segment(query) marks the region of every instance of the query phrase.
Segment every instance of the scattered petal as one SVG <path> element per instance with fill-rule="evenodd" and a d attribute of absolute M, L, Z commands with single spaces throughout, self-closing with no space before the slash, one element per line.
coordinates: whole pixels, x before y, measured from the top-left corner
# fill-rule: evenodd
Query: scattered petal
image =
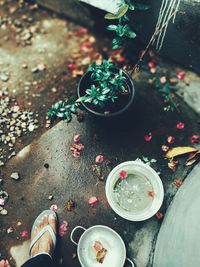
<path fill-rule="evenodd" d="M 79 151 L 74 151 L 72 152 L 72 156 L 74 156 L 76 158 L 80 158 L 80 154 L 81 155 Z"/>
<path fill-rule="evenodd" d="M 190 139 L 191 143 L 199 143 L 200 141 L 200 136 L 198 135 L 192 135 Z"/>
<path fill-rule="evenodd" d="M 167 80 L 166 76 L 162 76 L 160 79 L 160 83 L 163 84 L 164 84 L 168 81 Z"/>
<path fill-rule="evenodd" d="M 183 80 L 184 79 L 186 74 L 185 71 L 178 71 L 176 74 L 176 75 L 178 79 Z"/>
<path fill-rule="evenodd" d="M 128 176 L 127 172 L 123 170 L 121 170 L 119 174 L 120 179 L 122 179 L 122 180 L 127 178 Z"/>
<path fill-rule="evenodd" d="M 187 159 L 185 164 L 186 166 L 190 166 L 196 162 L 199 158 L 200 151 L 199 151 L 195 153 L 190 153 L 188 159 Z"/>
<path fill-rule="evenodd" d="M 148 191 L 148 196 L 154 198 L 155 194 L 155 192 L 153 191 Z"/>
<path fill-rule="evenodd" d="M 180 179 L 175 179 L 174 181 L 174 185 L 178 187 L 180 187 L 183 183 L 184 182 Z"/>
<path fill-rule="evenodd" d="M 185 126 L 183 122 L 181 122 L 177 123 L 177 127 L 176 125 L 177 129 L 181 129 L 179 130 L 184 129 Z"/>
<path fill-rule="evenodd" d="M 10 267 L 10 265 L 8 261 L 9 260 L 4 260 L 3 258 L 0 262 L 0 267 Z"/>
<path fill-rule="evenodd" d="M 65 235 L 67 233 L 68 227 L 69 225 L 67 221 L 63 221 L 59 228 L 59 234 L 61 237 Z"/>
<path fill-rule="evenodd" d="M 69 63 L 67 66 L 70 71 L 74 71 L 76 68 L 77 67 L 76 64 L 72 63 Z"/>
<path fill-rule="evenodd" d="M 52 206 L 51 204 L 50 210 L 55 211 L 53 212 L 57 212 L 58 208 L 59 207 L 55 204 L 53 204 Z"/>
<path fill-rule="evenodd" d="M 167 141 L 169 144 L 173 144 L 175 141 L 175 137 L 173 136 L 169 136 L 167 137 Z"/>
<path fill-rule="evenodd" d="M 75 135 L 73 140 L 75 141 L 73 142 L 79 142 L 81 138 L 79 134 Z"/>
<path fill-rule="evenodd" d="M 162 212 L 157 212 L 155 215 L 158 220 L 159 220 L 163 219 L 164 215 Z"/>
<path fill-rule="evenodd" d="M 151 68 L 149 69 L 156 68 L 156 62 L 152 60 L 153 61 L 149 61 L 148 63 L 148 67 Z"/>
<path fill-rule="evenodd" d="M 95 163 L 100 164 L 104 161 L 104 156 L 102 155 L 98 155 L 97 157 L 96 155 Z"/>
<path fill-rule="evenodd" d="M 167 158 L 171 158 L 185 154 L 193 152 L 197 152 L 198 150 L 196 148 L 190 147 L 175 147 L 171 149 L 166 153 L 165 157 Z"/>
<path fill-rule="evenodd" d="M 76 32 L 77 36 L 79 36 L 80 37 L 85 35 L 89 33 L 88 32 L 87 28 L 81 27 L 79 27 Z"/>
<path fill-rule="evenodd" d="M 4 206 L 5 204 L 5 199 L 0 198 L 0 206 Z"/>
<path fill-rule="evenodd" d="M 97 198 L 98 197 L 92 196 L 88 201 L 89 205 L 92 207 L 96 207 L 99 201 Z"/>
<path fill-rule="evenodd" d="M 29 236 L 29 232 L 26 230 L 25 230 L 20 233 L 21 237 L 26 238 L 30 237 Z"/>
<path fill-rule="evenodd" d="M 177 165 L 180 163 L 178 161 L 172 160 L 169 162 L 168 161 L 168 166 L 174 173 L 176 171 Z"/>
<path fill-rule="evenodd" d="M 162 145 L 161 149 L 165 152 L 167 152 L 169 149 L 169 147 L 165 145 Z"/>
<path fill-rule="evenodd" d="M 9 234 L 13 232 L 14 232 L 14 231 L 13 227 L 9 227 L 7 230 L 8 235 Z"/>
<path fill-rule="evenodd" d="M 152 134 L 150 133 L 146 135 L 145 134 L 145 138 L 144 136 L 146 142 L 150 142 L 152 138 Z"/>

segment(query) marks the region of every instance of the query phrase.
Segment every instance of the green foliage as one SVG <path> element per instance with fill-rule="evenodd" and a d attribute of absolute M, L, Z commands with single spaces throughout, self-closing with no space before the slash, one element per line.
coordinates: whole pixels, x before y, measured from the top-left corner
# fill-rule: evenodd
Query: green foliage
<path fill-rule="evenodd" d="M 144 11 L 149 9 L 149 5 L 142 3 L 138 3 L 137 1 L 133 0 L 122 0 L 122 2 L 118 11 L 117 14 L 108 13 L 105 15 L 105 19 L 112 20 L 118 20 L 118 24 L 116 25 L 109 25 L 107 28 L 108 30 L 113 31 L 116 33 L 117 38 L 113 38 L 112 45 L 113 51 L 122 47 L 127 38 L 134 38 L 136 37 L 136 33 L 132 30 L 128 23 L 129 23 L 129 19 L 128 15 L 129 11 L 139 10 Z"/>
<path fill-rule="evenodd" d="M 85 103 L 89 103 L 94 106 L 103 109 L 106 105 L 109 101 L 110 102 L 114 103 L 117 98 L 122 94 L 127 93 L 127 89 L 125 87 L 125 81 L 126 77 L 123 75 L 123 71 L 121 69 L 117 69 L 109 60 L 103 60 L 102 65 L 97 65 L 96 62 L 89 66 L 87 70 L 91 72 L 91 84 L 90 88 L 86 88 L 85 95 L 77 99 L 71 98 L 58 102 L 54 105 L 48 111 L 48 116 L 55 118 L 57 117 L 70 122 L 72 118 L 72 114 L 77 114 L 77 110 L 81 102 Z"/>
<path fill-rule="evenodd" d="M 177 102 L 174 96 L 174 92 L 176 91 L 176 87 L 174 83 L 173 85 L 168 77 L 162 76 L 163 77 L 167 78 L 165 82 L 161 82 L 161 76 L 159 76 L 159 77 L 156 78 L 155 83 L 156 88 L 160 91 L 163 97 L 166 104 L 164 108 L 164 110 L 168 111 L 172 111 L 176 109 L 178 111 L 179 111 Z"/>
<path fill-rule="evenodd" d="M 47 115 L 53 118 L 55 118 L 57 117 L 67 121 L 68 122 L 70 122 L 72 118 L 72 114 L 77 114 L 77 109 L 79 104 L 73 99 L 75 98 L 71 98 L 61 101 L 58 102 L 49 109 Z"/>
<path fill-rule="evenodd" d="M 126 92 L 126 89 L 124 85 L 125 78 L 121 69 L 118 70 L 109 60 L 103 60 L 102 64 L 98 65 L 94 62 L 90 67 L 89 65 L 88 71 L 92 71 L 91 78 L 91 79 L 93 83 L 90 88 L 86 89 L 86 94 L 82 97 L 77 100 L 86 103 L 90 103 L 101 108 L 104 108 L 107 102 L 110 101 L 114 103 L 118 96 L 119 95 Z"/>

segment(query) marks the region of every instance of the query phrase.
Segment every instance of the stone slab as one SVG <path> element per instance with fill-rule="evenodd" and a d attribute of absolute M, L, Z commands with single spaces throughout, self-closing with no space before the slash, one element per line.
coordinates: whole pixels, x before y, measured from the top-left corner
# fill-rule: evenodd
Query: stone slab
<path fill-rule="evenodd" d="M 200 193 L 199 195 L 200 181 L 199 177 L 200 169 L 200 163 L 189 175 L 183 185 L 178 192 L 175 197 L 172 203 L 168 209 L 165 219 L 161 227 L 158 237 L 156 245 L 153 267 L 185 267 L 189 266 L 194 267 L 200 267 L 199 246 L 199 240 L 200 226 L 199 222 L 200 218 L 199 212 L 200 202 Z"/>

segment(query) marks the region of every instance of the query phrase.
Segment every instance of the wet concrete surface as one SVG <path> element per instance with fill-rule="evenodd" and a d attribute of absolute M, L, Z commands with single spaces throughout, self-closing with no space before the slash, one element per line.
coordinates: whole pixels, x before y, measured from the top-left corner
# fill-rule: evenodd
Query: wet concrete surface
<path fill-rule="evenodd" d="M 9 200 L 5 207 L 8 211 L 8 215 L 0 217 L 1 224 L 0 233 L 0 247 L 1 257 L 11 258 L 11 264 L 19 266 L 27 256 L 27 238 L 22 238 L 20 232 L 24 230 L 30 231 L 33 220 L 38 213 L 54 204 L 58 205 L 58 213 L 60 221 L 67 220 L 69 224 L 69 229 L 67 234 L 59 240 L 56 259 L 60 266 L 80 266 L 77 258 L 73 260 L 73 254 L 77 248 L 69 241 L 69 234 L 75 225 L 81 225 L 87 228 L 95 224 L 104 224 L 110 226 L 120 234 L 126 243 L 128 254 L 135 262 L 137 267 L 143 267 L 152 266 L 154 248 L 161 221 L 154 217 L 144 222 L 129 222 L 116 215 L 108 205 L 105 195 L 105 184 L 107 175 L 117 164 L 127 160 L 133 160 L 144 157 L 158 160 L 151 166 L 161 173 L 161 178 L 164 184 L 165 198 L 161 210 L 164 214 L 178 188 L 174 185 L 174 178 L 185 179 L 192 167 L 184 167 L 185 157 L 181 158 L 176 172 L 174 174 L 167 166 L 161 146 L 165 144 L 168 136 L 172 135 L 176 137 L 176 145 L 189 145 L 190 135 L 199 133 L 198 116 L 180 99 L 180 112 L 163 112 L 163 100 L 159 93 L 152 89 L 151 85 L 147 83 L 148 76 L 135 75 L 134 79 L 136 90 L 136 99 L 134 105 L 128 114 L 114 121 L 106 121 L 98 120 L 86 114 L 85 121 L 80 124 L 75 117 L 69 125 L 65 122 L 54 123 L 50 129 L 45 129 L 45 123 L 40 123 L 40 127 L 36 133 L 25 136 L 18 141 L 16 150 L 18 154 L 1 167 L 1 176 L 4 182 L 0 187 L 9 193 Z M 44 89 L 38 98 L 32 96 L 33 92 L 40 89 L 30 87 L 29 96 L 31 100 L 24 98 L 24 92 L 20 86 L 16 86 L 15 97 L 27 107 L 27 103 L 31 101 L 33 110 L 37 110 L 40 117 L 44 122 L 48 106 L 60 99 L 75 92 L 77 79 L 66 70 L 65 59 L 71 53 L 75 53 L 71 49 L 80 45 L 79 38 L 67 38 L 64 33 L 59 42 L 66 42 L 66 46 L 62 44 L 62 53 L 52 53 L 57 60 L 57 65 L 53 67 L 51 62 L 46 61 L 48 57 L 46 53 L 43 61 L 51 68 L 47 76 L 40 73 L 30 74 L 30 81 L 35 74 L 33 81 L 41 80 L 41 84 Z M 70 148 L 75 134 L 81 134 L 81 142 L 86 146 L 80 158 L 75 158 L 71 155 Z M 97 175 L 92 171 L 92 167 L 98 154 L 103 154 L 106 159 L 102 166 L 103 181 L 99 181 Z M 24 81 L 28 79 L 22 72 L 12 69 L 12 76 L 10 76 L 9 84 L 5 83 L 12 91 L 18 76 Z M 51 37 L 50 42 L 57 42 L 57 36 L 60 36 L 60 25 L 64 25 L 62 20 L 58 19 L 55 26 L 55 38 Z M 92 196 L 99 197 L 99 205 L 95 208 L 89 207 L 88 200 Z M 66 204 L 69 199 L 73 199 L 76 203 L 74 211 L 69 212 L 66 208 Z M 20 181 L 15 181 L 9 177 L 14 172 L 18 172 L 20 176 Z M 185 129 L 179 131 L 175 125 L 182 120 L 185 124 Z M 148 143 L 144 139 L 144 135 L 152 132 L 152 141 Z M 39 53 L 37 60 L 33 65 L 30 57 L 29 61 L 32 68 L 41 62 Z M 35 15 L 43 21 L 43 11 L 37 10 Z M 19 50 L 28 49 L 31 56 L 32 51 L 30 47 L 20 47 Z M 8 227 L 14 227 L 14 232 L 7 234 Z M 51 92 L 53 87 L 57 87 L 57 93 Z M 45 19 L 52 14 L 45 13 Z M 53 201 L 47 198 L 53 194 Z M 23 52 L 21 52 L 21 62 L 23 62 Z M 87 57 L 89 53 L 85 53 L 82 57 Z M 6 42 L 1 49 L 5 50 Z M 41 45 L 46 42 L 42 38 Z M 25 6 L 20 12 L 25 12 Z M 20 256 L 18 250 L 23 251 Z M 12 53 L 12 49 L 6 52 Z M 18 221 L 22 223 L 19 227 Z"/>

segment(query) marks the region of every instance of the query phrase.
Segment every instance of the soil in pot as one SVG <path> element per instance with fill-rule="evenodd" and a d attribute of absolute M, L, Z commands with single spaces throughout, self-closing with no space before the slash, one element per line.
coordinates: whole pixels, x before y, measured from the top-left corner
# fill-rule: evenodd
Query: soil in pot
<path fill-rule="evenodd" d="M 147 209 L 152 205 L 154 194 L 152 185 L 148 179 L 148 178 L 141 174 L 134 172 L 136 173 L 129 174 L 127 178 L 122 180 L 119 178 L 115 184 L 114 188 L 113 189 L 114 194 L 114 198 L 117 204 L 124 210 L 130 212 L 136 212 L 141 211 Z"/>

